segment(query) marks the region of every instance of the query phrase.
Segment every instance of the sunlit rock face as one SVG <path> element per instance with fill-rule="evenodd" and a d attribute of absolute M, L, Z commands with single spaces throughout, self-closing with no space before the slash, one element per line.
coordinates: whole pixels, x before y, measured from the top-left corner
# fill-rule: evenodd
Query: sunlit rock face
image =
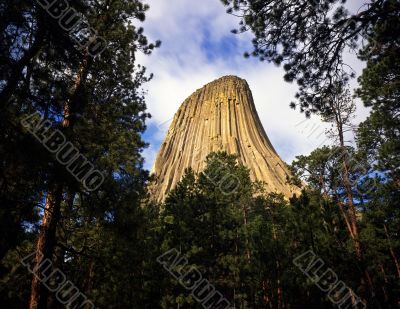
<path fill-rule="evenodd" d="M 238 155 L 239 161 L 249 168 L 253 180 L 259 180 L 265 182 L 265 187 L 268 192 L 277 192 L 282 193 L 288 198 L 299 189 L 286 184 L 289 172 L 285 164 L 276 152 L 264 130 L 258 116 L 249 86 L 245 80 L 234 76 L 225 76 L 205 85 L 196 91 L 184 101 L 176 113 L 164 141 L 161 146 L 154 165 L 152 171 L 156 178 L 155 182 L 151 185 L 152 198 L 159 201 L 164 200 L 169 191 L 180 181 L 186 168 L 191 167 L 196 172 L 202 171 L 205 167 L 205 159 L 210 152 L 223 151 Z"/>

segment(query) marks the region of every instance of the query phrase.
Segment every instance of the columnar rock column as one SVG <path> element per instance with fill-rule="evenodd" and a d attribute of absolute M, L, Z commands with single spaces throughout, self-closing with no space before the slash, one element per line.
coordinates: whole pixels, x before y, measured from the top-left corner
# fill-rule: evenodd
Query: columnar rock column
<path fill-rule="evenodd" d="M 163 200 L 171 189 L 179 182 L 186 168 L 191 166 L 195 172 L 204 170 L 206 156 L 211 152 L 224 150 L 232 154 L 237 154 L 240 161 L 250 169 L 250 174 L 253 180 L 259 180 L 264 181 L 267 192 L 279 192 L 288 197 L 299 190 L 287 184 L 288 169 L 271 144 L 264 130 L 257 114 L 250 89 L 246 81 L 235 76 L 225 76 L 206 85 L 195 92 L 185 100 L 175 115 L 166 137 L 162 144 L 151 172 L 156 175 L 156 180 L 152 187 L 153 198 L 159 201 Z"/>

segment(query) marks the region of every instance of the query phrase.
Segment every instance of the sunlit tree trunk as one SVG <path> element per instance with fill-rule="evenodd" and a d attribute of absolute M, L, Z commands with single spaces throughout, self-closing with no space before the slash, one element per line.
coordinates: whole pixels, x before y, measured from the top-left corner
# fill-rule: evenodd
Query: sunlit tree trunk
<path fill-rule="evenodd" d="M 44 211 L 40 234 L 36 246 L 36 255 L 35 266 L 38 266 L 43 260 L 47 259 L 52 260 L 53 253 L 56 239 L 56 229 L 59 221 L 61 201 L 62 201 L 63 182 L 60 178 L 55 178 L 52 183 L 49 184 L 46 201 L 46 206 Z M 73 124 L 71 117 L 72 114 L 79 98 L 79 94 L 83 87 L 88 73 L 89 67 L 91 63 L 90 56 L 86 54 L 81 64 L 73 87 L 71 90 L 71 94 L 64 103 L 64 111 L 63 120 L 61 124 L 62 129 L 66 130 L 72 128 Z M 44 309 L 47 305 L 47 290 L 43 288 L 39 280 L 35 275 L 33 278 L 31 287 L 30 306 L 29 304 L 30 309 Z"/>
<path fill-rule="evenodd" d="M 39 276 L 40 274 L 40 269 L 39 265 L 45 260 L 47 259 L 51 260 L 53 253 L 56 240 L 56 230 L 60 215 L 60 205 L 62 198 L 62 185 L 56 184 L 50 186 L 47 193 L 45 207 L 42 222 L 38 239 L 36 245 L 36 255 L 34 264 Z M 41 309 L 47 307 L 47 290 L 41 283 L 39 278 L 34 275 L 31 286 L 31 292 L 29 308 L 32 309 Z"/>

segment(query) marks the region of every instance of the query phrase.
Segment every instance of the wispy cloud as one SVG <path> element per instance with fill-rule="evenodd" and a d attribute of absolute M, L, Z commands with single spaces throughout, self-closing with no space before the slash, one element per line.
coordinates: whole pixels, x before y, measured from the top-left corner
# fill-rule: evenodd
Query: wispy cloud
<path fill-rule="evenodd" d="M 145 151 L 146 167 L 150 170 L 159 147 L 166 134 L 170 120 L 181 104 L 190 94 L 207 83 L 224 75 L 236 75 L 247 80 L 252 91 L 258 113 L 265 129 L 276 150 L 285 161 L 290 162 L 297 155 L 309 153 L 323 141 L 314 130 L 318 126 L 318 132 L 323 132 L 323 128 L 328 126 L 314 116 L 310 123 L 303 123 L 304 115 L 289 108 L 289 104 L 293 99 L 297 86 L 283 81 L 283 69 L 267 63 L 261 63 L 255 59 L 244 59 L 243 53 L 251 49 L 251 34 L 234 35 L 229 31 L 237 27 L 239 19 L 225 13 L 225 7 L 217 0 L 194 1 L 190 0 L 147 0 L 150 7 L 144 26 L 146 34 L 153 40 L 162 39 L 162 47 L 149 56 L 140 55 L 138 61 L 156 75 L 146 87 L 148 91 L 147 104 L 152 117 L 148 124 L 149 129 L 143 137 L 150 143 L 150 148 Z M 362 65 L 353 54 L 345 57 L 357 72 L 361 71 Z M 359 103 L 358 122 L 363 120 L 368 113 Z"/>

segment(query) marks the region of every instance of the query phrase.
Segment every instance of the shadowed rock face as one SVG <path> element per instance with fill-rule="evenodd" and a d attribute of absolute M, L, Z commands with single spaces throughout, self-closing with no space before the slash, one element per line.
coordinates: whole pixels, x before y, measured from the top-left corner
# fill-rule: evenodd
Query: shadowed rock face
<path fill-rule="evenodd" d="M 158 153 L 152 172 L 156 175 L 156 180 L 151 189 L 152 197 L 161 202 L 168 193 L 181 179 L 186 168 L 192 167 L 195 172 L 202 171 L 205 167 L 206 156 L 211 152 L 222 150 L 232 154 L 237 154 L 240 162 L 249 168 L 252 179 L 266 182 L 266 190 L 270 192 L 279 192 L 288 197 L 299 190 L 288 185 L 286 181 L 289 171 L 271 144 L 261 124 L 255 107 L 250 89 L 246 81 L 235 76 L 225 76 L 210 83 L 199 89 L 185 100 L 175 115 L 166 137 Z"/>

